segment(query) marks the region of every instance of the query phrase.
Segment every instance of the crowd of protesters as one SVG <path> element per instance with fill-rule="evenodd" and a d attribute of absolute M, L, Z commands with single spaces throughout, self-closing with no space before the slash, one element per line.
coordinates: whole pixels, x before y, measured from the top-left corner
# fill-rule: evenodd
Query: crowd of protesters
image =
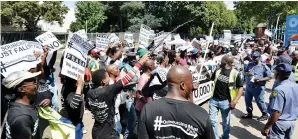
<path fill-rule="evenodd" d="M 46 120 L 39 116 L 36 108 L 50 106 L 62 116 L 60 120 L 75 127 L 75 139 L 82 139 L 85 132 L 83 121 L 84 111 L 90 111 L 95 121 L 92 131 L 92 139 L 119 139 L 121 134 L 126 139 L 150 139 L 175 138 L 186 139 L 190 138 L 203 139 L 230 139 L 230 127 L 231 113 L 244 93 L 247 113 L 240 118 L 247 119 L 253 119 L 252 99 L 254 99 L 263 115 L 256 120 L 267 122 L 261 133 L 269 139 L 278 138 L 292 139 L 296 120 L 298 116 L 298 88 L 298 50 L 290 52 L 289 46 L 285 47 L 280 43 L 281 47 L 275 47 L 273 43 L 265 38 L 254 41 L 247 41 L 233 45 L 216 45 L 210 42 L 209 47 L 205 46 L 187 47 L 169 46 L 165 43 L 162 44 L 162 52 L 151 51 L 153 47 L 149 48 L 137 47 L 128 49 L 124 42 L 114 45 L 110 45 L 103 49 L 94 48 L 88 52 L 88 58 L 84 76 L 75 80 L 59 73 L 59 77 L 62 85 L 61 92 L 58 93 L 57 83 L 59 79 L 54 79 L 54 72 L 61 72 L 64 55 L 60 59 L 60 71 L 53 68 L 57 53 L 53 55 L 51 61 L 48 65 L 46 61 L 48 53 L 47 45 L 43 49 L 42 62 L 30 70 L 13 72 L 5 78 L 1 75 L 1 87 L 2 113 L 1 121 L 6 123 L 2 133 L 2 138 L 21 139 L 37 139 L 43 137 Z M 209 112 L 192 102 L 192 93 L 203 81 L 193 83 L 189 66 L 195 66 L 197 71 L 203 75 L 210 81 L 214 81 L 215 86 L 212 90 L 212 95 L 209 101 Z M 275 79 L 268 105 L 265 104 L 265 86 L 268 80 Z M 223 135 L 219 135 L 218 128 L 218 110 L 221 114 Z M 220 63 L 213 65 L 203 64 L 212 62 L 216 57 L 220 57 Z M 59 111 L 57 103 L 58 94 L 61 94 L 62 107 Z M 34 53 L 38 57 L 40 53 Z M 4 119 L 7 110 L 7 115 Z"/>

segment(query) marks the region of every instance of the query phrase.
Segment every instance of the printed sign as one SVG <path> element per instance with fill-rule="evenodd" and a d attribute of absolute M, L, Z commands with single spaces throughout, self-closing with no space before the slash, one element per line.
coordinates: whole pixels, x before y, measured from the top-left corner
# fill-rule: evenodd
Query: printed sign
<path fill-rule="evenodd" d="M 156 33 L 156 35 L 154 39 L 154 44 L 155 46 L 159 44 L 165 36 L 165 35 L 164 31 L 160 31 L 162 32 Z"/>
<path fill-rule="evenodd" d="M 151 28 L 143 24 L 142 23 L 140 30 L 139 39 L 139 43 L 138 47 L 140 47 L 147 48 L 149 44 L 148 42 L 150 38 L 150 34 L 151 34 L 150 32 Z"/>
<path fill-rule="evenodd" d="M 98 49 L 102 49 L 106 48 L 109 44 L 109 38 L 108 40 L 109 35 L 107 34 L 97 34 L 96 41 L 96 46 Z"/>
<path fill-rule="evenodd" d="M 8 76 L 11 73 L 17 71 L 24 70 L 28 70 L 31 68 L 36 67 L 36 66 L 40 61 L 35 57 L 33 52 L 36 45 L 32 45 L 32 43 L 27 43 L 29 42 L 21 40 L 16 42 L 15 42 L 0 46 L 1 50 L 0 61 L 1 73 L 4 77 Z M 40 45 L 39 42 L 38 45 Z"/>
<path fill-rule="evenodd" d="M 64 55 L 64 59 L 62 69 L 62 74 L 71 78 L 77 80 L 77 79 L 79 75 L 83 78 L 84 78 L 84 74 L 85 68 L 87 64 L 87 55 L 88 51 L 92 49 L 94 47 L 86 41 L 83 37 L 76 33 L 75 32 L 67 45 Z"/>
<path fill-rule="evenodd" d="M 211 98 L 212 94 L 212 89 L 214 86 L 214 82 L 212 81 L 210 81 L 199 85 L 199 88 L 191 93 L 193 93 L 193 104 L 194 102 L 197 106 L 198 105 L 202 103 L 210 98 Z"/>
<path fill-rule="evenodd" d="M 192 75 L 192 82 L 194 83 L 198 83 L 203 80 L 207 79 L 207 77 L 202 75 L 199 75 L 198 71 L 196 69 L 197 66 L 190 66 L 189 69 Z"/>
<path fill-rule="evenodd" d="M 120 40 L 118 36 L 114 33 L 113 33 L 109 35 L 108 40 L 109 38 L 109 43 L 115 45 L 120 43 Z"/>
<path fill-rule="evenodd" d="M 176 34 L 174 37 L 175 41 L 177 39 L 181 39 L 180 34 Z"/>
<path fill-rule="evenodd" d="M 125 33 L 124 36 L 124 41 L 125 39 L 128 45 L 128 48 L 134 48 L 134 43 L 133 45 L 134 39 L 133 38 L 133 34 L 129 33 Z"/>
<path fill-rule="evenodd" d="M 285 35 L 284 46 L 288 46 L 290 40 L 291 41 L 298 41 L 298 15 L 288 15 L 287 17 L 286 15 L 286 20 Z"/>
<path fill-rule="evenodd" d="M 242 37 L 241 34 L 238 34 L 234 36 L 234 40 L 237 41 L 241 40 Z"/>
<path fill-rule="evenodd" d="M 264 34 L 270 37 L 272 37 L 272 32 L 267 29 L 265 29 Z"/>
<path fill-rule="evenodd" d="M 52 32 L 49 31 L 45 33 L 40 35 L 37 37 L 35 39 L 44 46 L 48 45 L 46 46 L 48 46 L 49 53 L 52 53 L 57 50 L 61 48 L 62 46 L 60 42 L 55 36 Z"/>

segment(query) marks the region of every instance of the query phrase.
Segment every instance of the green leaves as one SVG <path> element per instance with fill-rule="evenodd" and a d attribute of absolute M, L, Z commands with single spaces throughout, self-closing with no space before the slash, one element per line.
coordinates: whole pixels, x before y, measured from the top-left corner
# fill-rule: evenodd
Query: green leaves
<path fill-rule="evenodd" d="M 75 12 L 76 21 L 71 23 L 70 28 L 71 31 L 74 32 L 85 28 L 87 21 L 87 32 L 96 32 L 96 31 L 101 29 L 101 25 L 104 23 L 107 18 L 108 17 L 104 15 L 105 8 L 103 4 L 97 1 L 83 1 L 85 2 L 80 1 L 75 3 L 76 7 Z"/>
<path fill-rule="evenodd" d="M 19 2 L 1 2 L 1 9 L 3 9 L 1 12 L 1 16 L 2 20 L 1 23 L 3 25 L 15 25 L 20 27 L 24 27 L 29 31 L 36 31 L 39 29 L 37 25 L 37 22 L 42 19 L 50 23 L 56 21 L 61 25 L 63 24 L 64 15 L 69 11 L 68 7 L 62 5 L 62 2 L 56 1 L 46 1 L 41 3 L 37 1 L 21 1 Z"/>

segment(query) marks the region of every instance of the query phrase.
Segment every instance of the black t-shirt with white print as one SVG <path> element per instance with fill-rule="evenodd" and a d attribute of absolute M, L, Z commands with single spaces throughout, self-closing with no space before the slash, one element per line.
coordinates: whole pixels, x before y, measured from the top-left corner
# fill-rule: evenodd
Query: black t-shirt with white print
<path fill-rule="evenodd" d="M 92 131 L 92 138 L 95 139 L 112 139 L 117 138 L 116 133 L 114 129 L 115 124 L 114 117 L 115 109 L 114 107 L 115 103 L 114 99 L 116 95 L 120 93 L 123 88 L 122 82 L 120 79 L 119 81 L 105 88 L 100 88 L 90 89 L 87 93 L 86 100 L 94 117 L 95 121 Z"/>
<path fill-rule="evenodd" d="M 229 77 L 232 69 L 228 69 L 222 68 L 221 73 L 220 71 L 219 75 L 217 79 L 217 83 L 216 81 L 215 86 L 213 97 L 218 99 L 221 100 L 227 100 L 231 101 L 229 90 Z M 242 87 L 243 85 L 243 83 L 240 76 L 238 75 L 236 79 L 236 87 Z M 211 79 L 214 80 L 216 75 L 217 70 L 213 74 Z"/>
<path fill-rule="evenodd" d="M 153 102 L 146 104 L 143 109 L 138 123 L 138 138 L 141 139 L 215 139 L 214 133 L 212 127 L 209 117 L 208 113 L 201 107 L 196 105 L 189 101 L 182 101 L 173 99 L 165 98 L 161 98 Z"/>
<path fill-rule="evenodd" d="M 20 103 L 14 102 L 12 102 L 8 111 L 7 120 L 7 121 L 5 125 L 6 137 L 9 139 L 27 139 L 29 138 L 36 139 L 40 138 L 38 127 L 39 120 L 37 111 L 35 107 L 31 105 L 25 105 Z"/>

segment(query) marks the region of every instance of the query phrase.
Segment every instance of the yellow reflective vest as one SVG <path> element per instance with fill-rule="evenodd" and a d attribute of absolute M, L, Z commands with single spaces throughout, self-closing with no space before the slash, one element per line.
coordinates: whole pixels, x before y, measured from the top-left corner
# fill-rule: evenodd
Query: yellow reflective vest
<path fill-rule="evenodd" d="M 46 108 L 40 107 L 39 106 L 38 111 L 39 116 L 43 118 L 44 119 L 49 121 L 49 124 L 51 132 L 53 139 L 75 139 L 75 128 L 73 125 L 64 123 L 61 121 L 60 120 L 61 116 L 54 110 L 50 107 L 44 107 Z"/>
<path fill-rule="evenodd" d="M 235 100 L 234 99 L 237 95 L 239 87 L 238 89 L 236 86 L 236 81 L 237 77 L 239 74 L 239 72 L 235 69 L 233 68 L 230 73 L 229 78 L 229 88 L 230 96 L 231 100 Z M 216 83 L 219 75 L 222 69 L 221 68 L 217 70 L 215 74 L 215 78 L 214 82 L 215 86 L 213 89 L 212 87 L 212 95 L 213 97 L 215 87 L 216 87 Z"/>
<path fill-rule="evenodd" d="M 298 79 L 298 62 L 295 67 L 295 71 L 294 69 L 295 73 L 295 80 L 297 83 Z"/>

